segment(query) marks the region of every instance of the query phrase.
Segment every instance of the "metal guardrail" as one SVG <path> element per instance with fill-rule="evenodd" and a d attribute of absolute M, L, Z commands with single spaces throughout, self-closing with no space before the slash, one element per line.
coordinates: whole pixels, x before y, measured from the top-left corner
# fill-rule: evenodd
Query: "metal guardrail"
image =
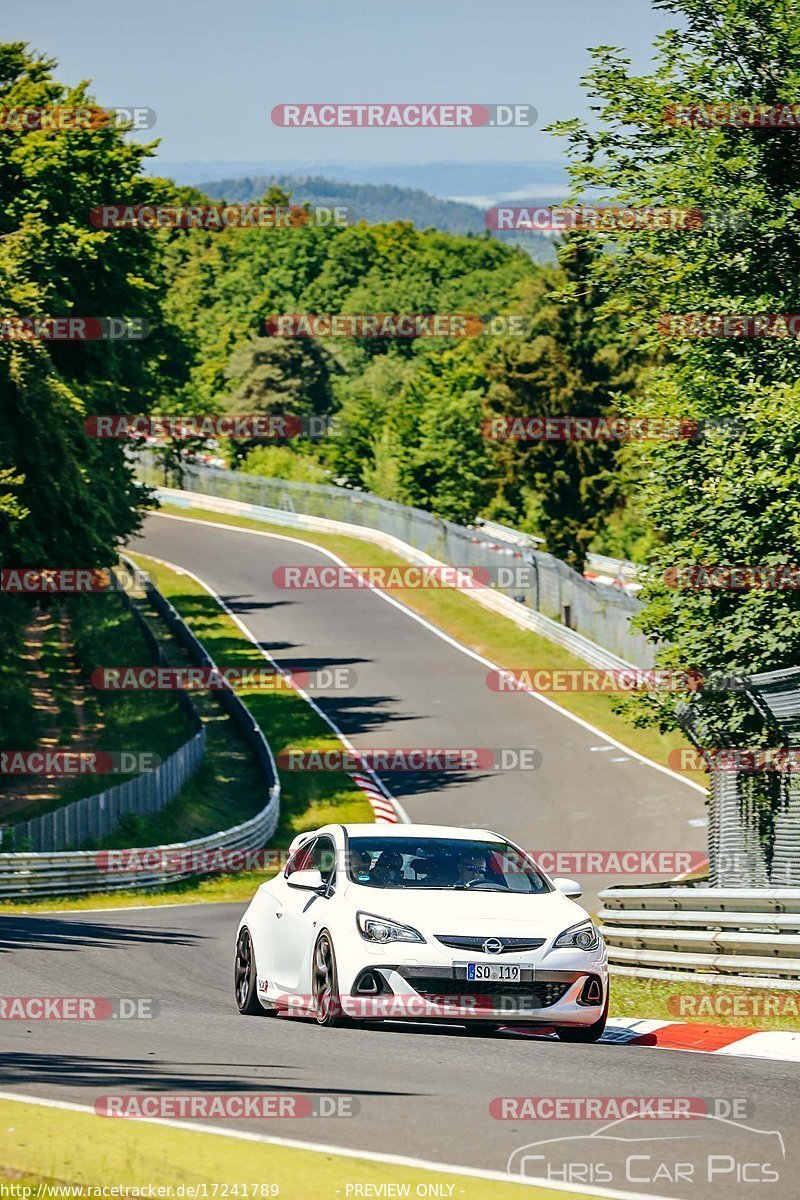
<path fill-rule="evenodd" d="M 123 816 L 129 814 L 144 816 L 161 810 L 171 801 L 202 764 L 205 752 L 205 728 L 201 726 L 185 743 L 158 765 L 127 781 L 45 813 L 28 821 L 19 822 L 8 828 L 16 845 L 22 840 L 37 852 L 53 853 L 85 842 L 90 838 L 98 840 L 113 833 L 118 827 Z"/>
<path fill-rule="evenodd" d="M 794 980 L 800 989 L 800 888 L 766 888 L 762 889 L 648 885 L 633 887 L 612 887 L 602 891 L 598 921 L 607 944 L 610 964 L 654 979 L 667 970 L 674 979 L 676 968 L 690 978 L 692 973 L 731 982 L 754 983 L 753 976 L 768 983 L 771 979 Z"/>
<path fill-rule="evenodd" d="M 260 850 L 274 833 L 279 817 L 280 785 L 276 783 L 269 791 L 269 799 L 264 808 L 249 821 L 220 832 L 187 842 L 121 851 L 75 851 L 50 855 L 30 853 L 0 855 L 0 897 L 19 899 L 56 895 L 77 895 L 100 891 L 112 891 L 160 887 L 197 874 L 205 874 L 214 868 L 214 853 L 224 851 L 227 868 L 234 869 L 230 853 Z M 141 867 L 128 865 L 135 859 L 139 860 Z M 115 856 L 120 860 L 118 867 L 113 865 Z"/>
<path fill-rule="evenodd" d="M 266 738 L 244 703 L 233 691 L 219 691 L 219 698 L 254 753 L 267 787 L 267 800 L 263 808 L 251 819 L 234 827 L 187 842 L 117 851 L 69 851 L 57 853 L 22 853 L 0 854 L 0 898 L 20 898 L 53 895 L 78 895 L 98 891 L 154 888 L 212 870 L 214 852 L 246 852 L 261 849 L 274 834 L 280 815 L 280 784 L 274 758 Z M 186 646 L 195 664 L 215 668 L 216 664 L 167 599 L 148 580 L 146 587 L 148 598 L 172 631 Z M 134 610 L 158 646 L 154 635 L 134 604 Z M 124 866 L 132 861 L 137 864 L 135 871 Z M 115 856 L 121 859 L 121 866 L 112 866 Z M 131 561 L 123 556 L 124 563 L 133 568 Z M 159 645 L 158 652 L 167 664 Z"/>
<path fill-rule="evenodd" d="M 426 512 L 363 492 L 330 485 L 291 482 L 257 476 L 187 460 L 181 465 L 180 489 L 269 509 L 333 520 L 380 531 L 448 565 L 488 568 L 496 579 L 500 568 L 518 565 L 528 567 L 524 581 L 517 576 L 496 588 L 521 606 L 579 634 L 620 659 L 643 668 L 653 667 L 655 647 L 640 633 L 631 628 L 631 617 L 643 607 L 637 599 L 616 588 L 598 587 L 552 555 L 533 548 L 522 547 L 477 528 L 467 528 Z M 153 487 L 166 486 L 177 481 L 167 479 L 163 468 L 148 450 L 135 456 L 136 472 L 141 481 Z"/>

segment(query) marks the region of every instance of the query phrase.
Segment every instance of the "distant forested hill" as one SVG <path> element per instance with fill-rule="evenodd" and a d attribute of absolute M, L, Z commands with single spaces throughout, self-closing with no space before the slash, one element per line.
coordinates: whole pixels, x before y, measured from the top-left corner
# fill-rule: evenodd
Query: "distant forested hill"
<path fill-rule="evenodd" d="M 205 182 L 199 185 L 199 190 L 210 197 L 237 203 L 258 201 L 270 186 L 278 186 L 291 195 L 294 201 L 300 203 L 306 201 L 323 206 L 346 205 L 351 209 L 351 222 L 363 220 L 371 224 L 408 220 L 418 229 L 434 228 L 443 232 L 481 235 L 486 229 L 484 211 L 475 205 L 436 197 L 420 189 L 400 187 L 388 184 L 349 183 L 315 176 L 275 175 L 269 176 L 248 176 Z M 522 235 L 494 234 L 500 241 L 516 243 L 526 250 L 536 262 L 555 262 L 555 255 L 552 241 L 541 234 L 526 233 Z"/>

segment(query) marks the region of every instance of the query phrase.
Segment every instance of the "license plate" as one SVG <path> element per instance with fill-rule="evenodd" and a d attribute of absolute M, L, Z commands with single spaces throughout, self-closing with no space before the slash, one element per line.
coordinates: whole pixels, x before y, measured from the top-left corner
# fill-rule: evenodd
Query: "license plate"
<path fill-rule="evenodd" d="M 467 979 L 479 981 L 521 982 L 521 965 L 501 964 L 467 963 Z"/>

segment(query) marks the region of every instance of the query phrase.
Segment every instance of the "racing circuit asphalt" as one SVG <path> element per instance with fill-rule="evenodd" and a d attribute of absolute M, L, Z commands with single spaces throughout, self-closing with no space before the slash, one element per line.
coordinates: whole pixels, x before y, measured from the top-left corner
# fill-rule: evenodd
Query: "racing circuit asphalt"
<path fill-rule="evenodd" d="M 152 997 L 160 1007 L 152 1019 L 90 1021 L 0 1020 L 0 1089 L 91 1105 L 99 1095 L 204 1092 L 278 1092 L 356 1096 L 361 1110 L 352 1118 L 217 1121 L 225 1125 L 274 1136 L 503 1171 L 513 1150 L 539 1140 L 590 1134 L 598 1129 L 598 1122 L 496 1120 L 488 1113 L 491 1099 L 503 1096 L 610 1096 L 755 1097 L 755 1107 L 747 1127 L 782 1133 L 788 1158 L 775 1162 L 781 1180 L 762 1188 L 703 1182 L 701 1162 L 709 1152 L 758 1162 L 765 1136 L 717 1121 L 639 1121 L 625 1133 L 637 1143 L 572 1144 L 569 1162 L 603 1162 L 614 1178 L 606 1185 L 629 1191 L 708 1200 L 764 1194 L 783 1200 L 796 1195 L 798 1141 L 797 1064 L 625 1045 L 572 1045 L 504 1033 L 469 1037 L 458 1027 L 389 1024 L 327 1030 L 295 1019 L 240 1016 L 235 1007 L 232 982 L 234 938 L 243 904 L 203 904 L 104 912 L 0 917 L 0 992 L 6 996 L 65 996 Z M 692 1186 L 636 1183 L 676 1152 L 662 1150 L 659 1139 L 677 1135 L 689 1140 L 678 1144 L 680 1161 L 698 1164 L 698 1179 Z M 386 1164 L 378 1178 L 392 1182 L 392 1167 Z M 553 1149 L 544 1160 L 561 1169 Z M 625 1158 L 638 1155 L 626 1177 Z M 773 1138 L 766 1156 L 775 1159 Z M 541 1162 L 529 1174 L 544 1174 Z"/>

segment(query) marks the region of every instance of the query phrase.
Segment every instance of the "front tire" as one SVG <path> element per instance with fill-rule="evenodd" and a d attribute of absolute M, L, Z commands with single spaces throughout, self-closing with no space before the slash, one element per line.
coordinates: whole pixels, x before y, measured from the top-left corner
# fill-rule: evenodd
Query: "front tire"
<path fill-rule="evenodd" d="M 237 941 L 234 975 L 235 996 L 239 1012 L 244 1015 L 258 1015 L 264 1013 L 257 995 L 257 971 L 252 941 L 248 929 L 242 928 Z"/>
<path fill-rule="evenodd" d="M 335 955 L 331 939 L 327 932 L 322 932 L 319 937 L 314 949 L 312 969 L 312 990 L 314 1013 L 317 1022 L 321 1027 L 345 1026 L 348 1022 L 343 1012 L 338 989 L 338 976 Z"/>
<path fill-rule="evenodd" d="M 609 993 L 608 986 L 606 986 L 606 999 L 601 1017 L 595 1022 L 588 1026 L 566 1026 L 556 1027 L 556 1032 L 560 1040 L 567 1042 L 580 1043 L 592 1043 L 598 1041 L 605 1031 L 609 1010 Z"/>

